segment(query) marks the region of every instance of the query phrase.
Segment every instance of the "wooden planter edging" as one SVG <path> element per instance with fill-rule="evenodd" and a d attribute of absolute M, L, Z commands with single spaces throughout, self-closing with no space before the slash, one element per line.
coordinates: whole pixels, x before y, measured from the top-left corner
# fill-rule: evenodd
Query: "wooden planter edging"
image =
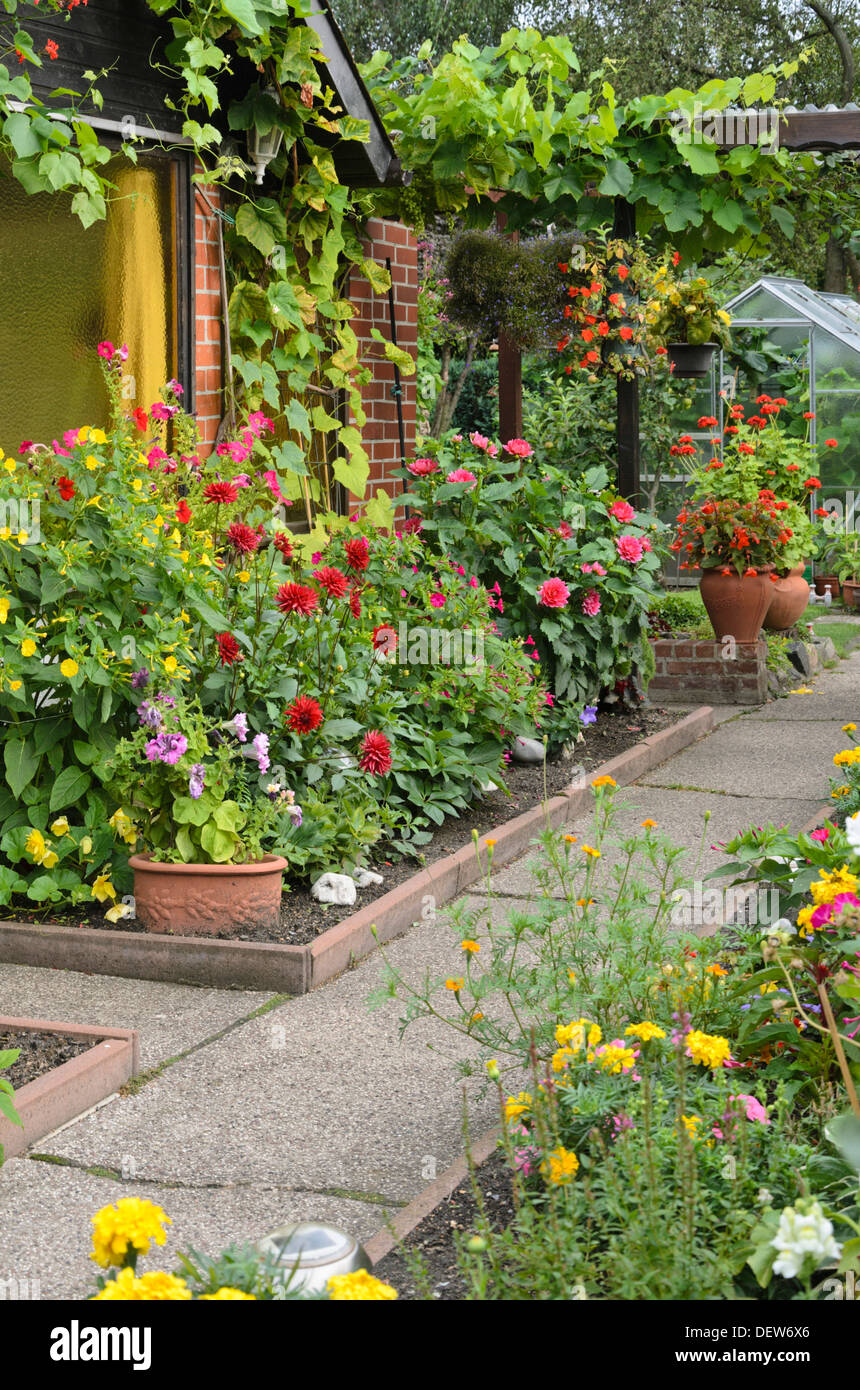
<path fill-rule="evenodd" d="M 51 1032 L 81 1040 L 91 1040 L 93 1046 L 16 1090 L 13 1103 L 23 1123 L 22 1129 L 0 1115 L 0 1139 L 6 1160 L 20 1154 L 36 1141 L 65 1124 L 115 1092 L 141 1070 L 138 1031 L 85 1025 L 76 1025 L 36 1019 L 0 1016 L 0 1032 L 8 1030 Z"/>
<path fill-rule="evenodd" d="M 436 909 L 458 897 L 487 874 L 486 839 L 494 839 L 493 866 L 497 870 L 522 855 L 547 824 L 557 828 L 587 811 L 592 799 L 589 784 L 563 792 L 482 836 L 477 848 L 472 843 L 429 866 L 323 933 L 315 942 L 299 946 L 111 931 L 98 929 L 0 922 L 0 962 L 217 987 L 304 994 L 335 977 L 376 948 L 377 943 L 391 940 L 420 920 L 428 898 Z M 665 730 L 651 736 L 593 770 L 588 779 L 610 774 L 621 786 L 633 782 L 712 730 L 714 709 L 704 705 Z"/>

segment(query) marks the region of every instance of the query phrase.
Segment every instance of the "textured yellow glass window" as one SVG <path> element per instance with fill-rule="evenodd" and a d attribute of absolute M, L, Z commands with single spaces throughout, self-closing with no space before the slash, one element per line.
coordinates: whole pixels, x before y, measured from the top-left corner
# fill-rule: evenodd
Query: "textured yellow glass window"
<path fill-rule="evenodd" d="M 48 444 L 70 428 L 107 422 L 108 404 L 95 348 L 105 339 L 129 346 L 125 388 L 128 410 L 150 407 L 163 384 L 176 373 L 176 238 L 173 160 L 142 156 L 136 166 L 119 155 L 103 169 L 115 185 L 106 220 L 85 230 L 60 196 L 27 195 L 5 167 L 0 166 L 0 289 L 4 310 L 4 347 L 0 361 L 0 446 L 9 454 L 25 439 Z"/>

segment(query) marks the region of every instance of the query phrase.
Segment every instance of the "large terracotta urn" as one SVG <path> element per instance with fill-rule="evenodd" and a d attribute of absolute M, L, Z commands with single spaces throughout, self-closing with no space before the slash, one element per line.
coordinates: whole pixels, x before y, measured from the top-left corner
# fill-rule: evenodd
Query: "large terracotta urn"
<path fill-rule="evenodd" d="M 257 862 L 242 864 L 178 864 L 153 861 L 149 855 L 133 855 L 128 862 L 134 873 L 135 915 L 147 931 L 191 936 L 236 935 L 256 928 L 273 929 L 279 925 L 283 873 L 288 863 L 283 857 L 270 855 Z"/>
<path fill-rule="evenodd" d="M 764 629 L 777 632 L 786 630 L 795 624 L 808 605 L 810 589 L 808 583 L 803 577 L 804 565 L 800 564 L 773 584 L 773 596 L 763 621 Z"/>
<path fill-rule="evenodd" d="M 732 637 L 739 643 L 753 643 L 757 640 L 774 593 L 770 570 L 760 570 L 754 575 L 739 575 L 733 570 L 726 575 L 718 568 L 704 570 L 700 583 L 701 596 L 717 639 Z"/>

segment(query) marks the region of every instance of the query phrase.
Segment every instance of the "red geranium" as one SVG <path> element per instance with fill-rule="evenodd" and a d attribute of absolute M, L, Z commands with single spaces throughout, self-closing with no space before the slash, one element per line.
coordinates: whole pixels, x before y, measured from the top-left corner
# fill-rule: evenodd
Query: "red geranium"
<path fill-rule="evenodd" d="M 391 769 L 392 761 L 390 745 L 384 734 L 377 730 L 372 730 L 364 735 L 359 763 L 360 770 L 373 775 L 384 775 Z"/>
<path fill-rule="evenodd" d="M 140 408 L 134 410 L 133 417 L 138 431 L 144 434 L 147 433 L 149 426 L 149 417 L 146 411 Z"/>
<path fill-rule="evenodd" d="M 58 487 L 62 500 L 70 500 L 74 497 L 76 490 L 73 480 L 65 476 L 61 476 L 58 480 Z"/>
<path fill-rule="evenodd" d="M 217 635 L 216 639 L 222 666 L 229 666 L 243 660 L 236 637 L 229 633 L 222 633 Z"/>
<path fill-rule="evenodd" d="M 308 616 L 318 607 L 318 595 L 313 588 L 292 582 L 281 585 L 277 591 L 275 601 L 278 608 L 282 613 L 287 614 L 297 613 L 303 616 Z"/>
<path fill-rule="evenodd" d="M 300 734 L 308 734 L 317 729 L 323 722 L 323 710 L 315 698 L 307 696 L 299 696 L 285 711 L 284 715 L 285 721 L 289 729 Z"/>
<path fill-rule="evenodd" d="M 192 519 L 192 514 L 185 497 L 180 502 L 175 513 L 176 521 L 180 524 L 186 524 Z"/>

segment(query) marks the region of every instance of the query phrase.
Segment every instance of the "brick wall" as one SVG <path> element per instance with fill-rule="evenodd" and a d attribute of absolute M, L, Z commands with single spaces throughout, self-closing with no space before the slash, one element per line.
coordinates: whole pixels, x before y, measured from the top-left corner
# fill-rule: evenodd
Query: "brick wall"
<path fill-rule="evenodd" d="M 652 641 L 655 659 L 655 674 L 648 688 L 648 699 L 662 703 L 750 704 L 762 703 L 767 697 L 768 687 L 766 662 L 767 645 L 763 638 L 754 643 L 735 644 L 733 657 L 729 655 L 722 641 L 696 641 L 674 638 L 661 638 Z"/>
<path fill-rule="evenodd" d="M 205 456 L 212 451 L 223 412 L 223 337 L 220 284 L 220 269 L 217 220 L 213 209 L 220 206 L 219 190 L 199 187 L 195 192 L 195 410 L 201 438 L 201 454 Z"/>
<path fill-rule="evenodd" d="M 391 338 L 388 295 L 374 293 L 368 281 L 360 274 L 352 273 L 348 294 L 358 312 L 351 322 L 360 342 L 362 359 L 373 368 L 373 379 L 361 390 L 368 421 L 361 434 L 370 458 L 368 497 L 381 486 L 394 497 L 402 490 L 402 482 L 391 474 L 401 465 L 396 401 L 391 392 L 394 381 L 394 366 L 381 356 L 382 346 L 370 337 L 370 329 L 376 327 L 388 342 Z M 391 273 L 394 290 L 398 345 L 414 356 L 417 346 L 417 304 L 418 296 L 417 243 L 407 227 L 397 221 L 372 218 L 367 227 L 366 255 L 384 268 L 387 256 L 391 261 Z M 415 377 L 401 377 L 403 413 L 407 458 L 413 453 L 416 419 Z"/>

